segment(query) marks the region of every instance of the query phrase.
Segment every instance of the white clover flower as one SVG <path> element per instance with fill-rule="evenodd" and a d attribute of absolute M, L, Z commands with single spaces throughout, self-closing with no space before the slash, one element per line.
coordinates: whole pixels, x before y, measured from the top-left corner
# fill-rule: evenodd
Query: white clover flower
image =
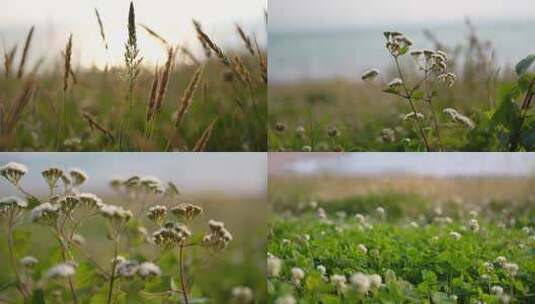
<path fill-rule="evenodd" d="M 300 135 L 304 135 L 306 131 L 304 126 L 297 126 L 295 130 L 296 134 Z"/>
<path fill-rule="evenodd" d="M 301 236 L 301 241 L 302 239 L 305 243 L 306 242 L 310 241 L 311 238 L 309 234 L 305 234 Z"/>
<path fill-rule="evenodd" d="M 59 215 L 60 206 L 57 204 L 51 204 L 47 202 L 39 205 L 32 209 L 30 215 L 30 220 L 33 222 L 47 225 L 51 225 L 55 224 Z"/>
<path fill-rule="evenodd" d="M 468 221 L 468 226 L 470 230 L 474 232 L 478 232 L 480 228 L 479 224 L 477 220 L 478 219 L 473 218 Z"/>
<path fill-rule="evenodd" d="M 346 284 L 347 280 L 345 276 L 346 275 L 333 274 L 331 277 L 331 282 L 339 293 L 343 292 L 346 288 Z"/>
<path fill-rule="evenodd" d="M 51 268 L 46 272 L 45 277 L 51 279 L 58 279 L 72 277 L 76 272 L 76 267 L 69 263 L 63 263 L 55 266 Z"/>
<path fill-rule="evenodd" d="M 436 242 L 440 239 L 439 238 L 438 236 L 434 236 L 431 238 L 431 242 Z"/>
<path fill-rule="evenodd" d="M 501 267 L 503 267 L 507 261 L 506 257 L 502 256 L 498 256 L 495 260 L 496 263 Z"/>
<path fill-rule="evenodd" d="M 503 287 L 496 285 L 491 287 L 491 292 L 492 294 L 499 295 L 503 294 Z"/>
<path fill-rule="evenodd" d="M 305 275 L 304 271 L 301 268 L 295 267 L 291 269 L 292 283 L 297 286 L 299 286 L 301 281 L 304 277 Z"/>
<path fill-rule="evenodd" d="M 382 279 L 380 275 L 376 274 L 371 274 L 373 275 L 369 275 L 368 277 L 370 284 L 370 289 L 372 290 L 376 290 L 380 287 L 382 283 Z"/>
<path fill-rule="evenodd" d="M 376 79 L 376 78 L 379 74 L 379 70 L 377 69 L 371 69 L 366 71 L 362 74 L 361 79 L 365 81 L 372 81 Z"/>
<path fill-rule="evenodd" d="M 312 209 L 316 209 L 318 207 L 318 203 L 315 201 L 310 201 L 309 203 L 309 207 Z"/>
<path fill-rule="evenodd" d="M 417 222 L 413 221 L 408 224 L 413 228 L 419 228 L 419 224 Z"/>
<path fill-rule="evenodd" d="M 397 88 L 403 85 L 403 83 L 402 79 L 398 78 L 395 78 L 386 85 L 390 88 Z"/>
<path fill-rule="evenodd" d="M 357 292 L 362 295 L 364 295 L 369 291 L 370 287 L 370 281 L 367 275 L 364 274 L 360 272 L 353 274 L 350 279 L 351 284 L 355 287 Z"/>
<path fill-rule="evenodd" d="M 516 276 L 519 269 L 519 266 L 515 263 L 505 263 L 503 266 L 504 269 L 506 273 L 510 276 Z"/>
<path fill-rule="evenodd" d="M 253 300 L 253 293 L 251 288 L 244 286 L 237 286 L 232 288 L 232 296 L 236 303 L 241 304 L 248 304 L 252 302 Z"/>
<path fill-rule="evenodd" d="M 531 231 L 530 227 L 525 226 L 525 227 L 522 228 L 523 233 L 527 234 L 528 235 L 529 235 Z"/>
<path fill-rule="evenodd" d="M 494 269 L 494 267 L 492 263 L 490 262 L 484 262 L 483 265 L 486 271 L 488 272 L 492 272 Z"/>
<path fill-rule="evenodd" d="M 269 277 L 278 277 L 280 273 L 280 271 L 282 267 L 282 260 L 274 256 L 270 255 L 269 254 L 267 261 L 267 272 Z"/>
<path fill-rule="evenodd" d="M 321 219 L 326 219 L 327 217 L 325 210 L 322 208 L 318 208 L 316 212 L 317 213 L 317 217 Z"/>
<path fill-rule="evenodd" d="M 478 216 L 478 212 L 474 210 L 471 210 L 469 213 L 470 218 L 476 218 Z M 450 110 L 452 110 L 456 112 L 455 110 L 450 108 Z M 446 111 L 446 110 L 447 109 L 443 110 Z"/>
<path fill-rule="evenodd" d="M 489 281 L 490 280 L 490 276 L 486 274 L 482 274 L 484 275 L 481 275 L 481 280 L 485 281 Z"/>
<path fill-rule="evenodd" d="M 19 163 L 13 162 L 9 162 L 11 163 L 6 164 L 1 167 L 0 168 L 0 176 L 4 177 L 6 180 L 15 185 L 19 185 L 18 184 L 20 180 L 28 171 L 27 167 L 24 165 Z"/>
<path fill-rule="evenodd" d="M 69 170 L 69 172 L 73 186 L 76 187 L 82 184 L 89 179 L 88 178 L 87 174 L 82 170 L 77 168 L 73 168 Z"/>
<path fill-rule="evenodd" d="M 451 237 L 456 240 L 460 240 L 461 238 L 461 234 L 457 232 L 453 231 L 452 231 L 449 233 L 450 237 Z"/>
<path fill-rule="evenodd" d="M 137 273 L 140 277 L 145 279 L 146 278 L 159 276 L 161 275 L 161 271 L 160 267 L 153 263 L 149 262 L 144 262 L 139 265 Z"/>
<path fill-rule="evenodd" d="M 19 261 L 21 265 L 27 268 L 31 268 L 37 264 L 38 263 L 38 259 L 32 256 L 26 256 L 22 258 L 21 257 L 20 261 Z"/>
<path fill-rule="evenodd" d="M 323 275 L 327 274 L 326 273 L 326 267 L 322 265 L 318 265 L 316 268 L 318 271 L 319 272 Z"/>
<path fill-rule="evenodd" d="M 361 253 L 367 254 L 368 250 L 366 246 L 363 244 L 358 244 L 357 249 L 358 247 L 359 251 L 363 252 Z"/>
<path fill-rule="evenodd" d="M 365 219 L 363 215 L 359 213 L 358 212 L 355 216 L 356 219 L 358 223 L 363 224 L 365 221 Z"/>
<path fill-rule="evenodd" d="M 294 297 L 293 296 L 288 294 L 288 295 L 283 296 L 276 299 L 275 304 L 295 304 L 297 303 Z"/>
<path fill-rule="evenodd" d="M 301 149 L 302 152 L 312 152 L 312 147 L 308 145 L 304 145 Z"/>

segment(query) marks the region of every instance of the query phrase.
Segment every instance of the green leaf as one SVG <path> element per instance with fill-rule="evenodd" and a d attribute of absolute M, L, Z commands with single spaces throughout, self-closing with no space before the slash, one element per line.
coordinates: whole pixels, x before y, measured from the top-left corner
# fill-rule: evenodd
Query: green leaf
<path fill-rule="evenodd" d="M 530 67 L 535 60 L 535 54 L 532 54 L 523 59 L 516 65 L 515 70 L 518 76 L 519 75 L 520 76 L 524 74 Z"/>
<path fill-rule="evenodd" d="M 32 300 L 32 304 L 45 304 L 44 292 L 43 289 L 38 288 L 33 290 Z"/>
<path fill-rule="evenodd" d="M 28 208 L 32 209 L 37 206 L 41 204 L 41 201 L 35 197 L 33 196 L 28 196 L 27 198 Z"/>

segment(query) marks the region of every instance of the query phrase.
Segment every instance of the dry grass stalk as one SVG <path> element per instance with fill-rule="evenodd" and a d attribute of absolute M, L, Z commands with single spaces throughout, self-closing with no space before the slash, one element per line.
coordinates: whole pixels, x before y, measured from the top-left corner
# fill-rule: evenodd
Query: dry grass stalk
<path fill-rule="evenodd" d="M 140 66 L 143 58 L 139 57 L 139 50 L 137 46 L 136 24 L 135 21 L 135 11 L 132 1 L 129 8 L 128 25 L 128 39 L 125 48 L 125 62 L 127 69 L 128 94 L 128 98 L 130 106 L 130 110 L 133 106 L 134 99 L 133 96 L 133 92 L 134 84 L 140 72 Z"/>
<path fill-rule="evenodd" d="M 207 43 L 200 37 L 199 33 L 203 32 L 201 24 L 198 21 L 194 20 L 193 19 L 193 24 L 198 36 L 199 41 L 200 41 L 205 53 L 205 55 L 207 58 L 211 58 L 211 49 Z"/>
<path fill-rule="evenodd" d="M 71 64 L 69 73 L 70 75 L 71 80 L 72 78 L 72 83 L 75 84 L 77 84 L 78 80 L 76 75 L 73 69 L 72 70 L 72 66 Z M 61 54 L 64 60 L 65 60 L 65 52 L 63 51 L 61 51 Z"/>
<path fill-rule="evenodd" d="M 202 152 L 204 151 L 213 131 L 213 128 L 217 120 L 217 118 L 216 117 L 205 130 L 201 136 L 196 143 L 193 150 L 195 152 Z"/>
<path fill-rule="evenodd" d="M 108 50 L 108 44 L 105 33 L 103 23 L 98 10 L 95 7 L 95 13 L 99 27 L 100 31 L 100 35 L 103 43 L 106 50 Z"/>
<path fill-rule="evenodd" d="M 65 50 L 64 63 L 65 61 L 64 67 L 63 88 L 64 92 L 68 89 L 68 85 L 69 77 L 71 74 L 71 67 L 72 47 L 72 34 L 70 34 Z"/>
<path fill-rule="evenodd" d="M 250 73 L 241 60 L 238 55 L 233 55 L 231 58 L 233 69 L 243 83 L 247 84 L 252 90 L 253 87 L 253 81 Z"/>
<path fill-rule="evenodd" d="M 115 141 L 115 139 L 111 132 L 111 131 L 106 128 L 95 119 L 91 114 L 87 112 L 83 112 L 82 114 L 83 118 L 87 121 L 91 130 L 96 130 L 100 132 L 110 139 L 111 141 Z"/>
<path fill-rule="evenodd" d="M 218 57 L 224 66 L 230 67 L 230 62 L 219 46 L 209 38 L 209 36 L 205 33 L 203 31 L 199 23 L 199 27 L 195 26 L 195 28 L 197 32 L 197 36 L 203 46 L 205 45 L 209 47 L 212 51 L 216 53 L 217 57 Z M 198 22 L 194 20 L 194 24 L 198 24 Z"/>
<path fill-rule="evenodd" d="M 32 26 L 29 31 L 25 42 L 21 59 L 18 70 L 17 77 L 18 79 L 22 78 L 24 71 L 25 63 L 26 63 L 29 50 L 34 31 L 34 26 Z"/>
<path fill-rule="evenodd" d="M 159 74 L 158 67 L 156 67 L 153 81 L 151 87 L 149 98 L 146 121 L 148 122 L 152 120 L 155 106 L 156 102 L 156 95 L 158 90 L 159 78 Z"/>
<path fill-rule="evenodd" d="M 190 80 L 182 97 L 179 106 L 179 111 L 178 109 L 175 125 L 178 128 L 180 125 L 184 116 L 191 104 L 192 100 L 201 78 L 203 68 L 199 67 L 194 74 Z"/>
<path fill-rule="evenodd" d="M 168 50 L 168 57 L 159 81 L 159 87 L 157 92 L 156 99 L 154 107 L 154 115 L 161 109 L 163 102 L 164 97 L 167 90 L 168 83 L 169 81 L 169 77 L 172 71 L 174 62 L 175 54 L 174 49 L 170 47 Z"/>
<path fill-rule="evenodd" d="M 181 48 L 180 46 L 180 51 L 187 57 L 196 65 L 200 65 L 200 62 L 191 51 L 187 48 L 183 46 Z"/>
<path fill-rule="evenodd" d="M 32 77 L 28 77 L 23 86 L 22 90 L 18 96 L 15 100 L 5 120 L 5 123 L 3 129 L 4 133 L 7 134 L 11 133 L 16 124 L 19 120 L 24 109 L 28 104 L 34 91 L 34 80 Z"/>
<path fill-rule="evenodd" d="M 158 34 L 147 26 L 143 24 L 139 24 L 148 34 L 157 40 L 162 43 L 167 47 L 169 46 L 169 44 L 162 36 Z"/>
<path fill-rule="evenodd" d="M 244 43 L 246 47 L 246 48 L 250 53 L 250 54 L 254 56 L 255 54 L 255 50 L 254 50 L 252 42 L 249 36 L 248 36 L 240 25 L 236 24 L 236 29 L 240 37 Z"/>
<path fill-rule="evenodd" d="M 4 50 L 4 73 L 6 78 L 8 78 L 10 77 L 13 64 L 14 58 L 16 54 L 17 48 L 18 46 L 16 45 L 14 46 L 13 46 L 9 52 L 5 52 Z"/>
<path fill-rule="evenodd" d="M 45 61 L 44 57 L 41 57 L 34 65 L 30 74 L 33 76 L 31 77 L 35 76 L 44 62 Z"/>
<path fill-rule="evenodd" d="M 265 55 L 261 50 L 259 46 L 258 42 L 255 38 L 255 46 L 258 54 L 260 69 L 260 76 L 265 84 L 267 84 L 268 80 L 268 66 L 267 59 Z"/>

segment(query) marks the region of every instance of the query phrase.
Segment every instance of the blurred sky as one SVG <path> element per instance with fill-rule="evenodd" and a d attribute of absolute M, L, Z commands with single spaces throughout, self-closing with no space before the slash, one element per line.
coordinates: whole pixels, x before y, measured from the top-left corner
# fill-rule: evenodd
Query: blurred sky
<path fill-rule="evenodd" d="M 270 153 L 270 173 L 281 174 L 289 173 L 306 174 L 319 174 L 324 173 L 361 176 L 366 175 L 397 174 L 403 173 L 427 175 L 440 177 L 455 176 L 479 176 L 483 175 L 514 176 L 530 176 L 535 174 L 535 153 L 457 153 L 453 152 L 445 153 L 348 153 L 344 154 L 330 153 Z"/>
<path fill-rule="evenodd" d="M 57 166 L 64 169 L 68 169 L 73 167 L 83 169 L 89 176 L 89 180 L 83 188 L 89 191 L 103 191 L 109 189 L 107 185 L 112 178 L 125 178 L 135 175 L 153 175 L 164 181 L 173 181 L 181 188 L 185 194 L 208 191 L 236 197 L 241 196 L 251 196 L 264 197 L 267 183 L 267 155 L 263 153 L 0 153 L 0 166 L 12 161 L 24 164 L 29 168 L 29 173 L 23 178 L 22 183 L 25 188 L 40 191 L 47 189 L 40 172 L 44 169 L 51 166 Z M 12 192 L 12 188 L 3 178 L 0 182 L 0 197 Z"/>
<path fill-rule="evenodd" d="M 102 66 L 107 60 L 112 63 L 122 62 L 122 56 L 127 35 L 126 27 L 128 14 L 129 0 L 96 0 L 88 1 L 54 0 L 41 1 L 35 0 L 0 0 L 0 34 L 3 41 L 9 48 L 15 43 L 23 44 L 28 27 L 36 25 L 35 41 L 30 53 L 34 61 L 38 56 L 46 55 L 49 60 L 58 54 L 66 43 L 69 33 L 74 34 L 74 60 L 87 66 L 93 63 Z M 221 45 L 230 46 L 237 46 L 239 42 L 233 26 L 236 21 L 252 33 L 256 33 L 261 41 L 265 41 L 265 32 L 263 10 L 267 8 L 267 0 L 227 0 L 223 1 L 207 0 L 184 1 L 168 0 L 134 0 L 137 22 L 147 25 L 172 43 L 182 43 L 192 47 L 196 52 L 200 51 L 191 23 L 192 18 L 199 20 L 209 35 Z M 142 54 L 148 62 L 163 61 L 165 54 L 161 47 L 152 39 L 148 37 L 142 29 L 138 29 L 138 39 Z M 98 25 L 94 10 L 95 6 L 99 10 L 109 42 L 109 53 L 105 52 L 101 42 Z"/>
<path fill-rule="evenodd" d="M 462 21 L 465 17 L 469 17 L 478 22 L 482 19 L 506 20 L 530 19 L 535 17 L 535 0 L 529 0 L 382 0 L 269 0 L 269 11 L 270 31 L 289 31 L 299 29 L 313 29 L 340 28 L 373 25 L 392 25 L 397 24 L 453 22 Z"/>

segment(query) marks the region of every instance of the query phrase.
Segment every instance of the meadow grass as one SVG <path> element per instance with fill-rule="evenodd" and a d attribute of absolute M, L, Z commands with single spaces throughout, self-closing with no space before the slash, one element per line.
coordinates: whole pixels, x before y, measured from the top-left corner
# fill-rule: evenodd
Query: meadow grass
<path fill-rule="evenodd" d="M 124 65 L 86 68 L 74 67 L 72 49 L 77 42 L 76 32 L 66 39 L 66 47 L 61 52 L 61 62 L 54 63 L 52 69 L 41 69 L 42 59 L 31 68 L 27 66 L 27 52 L 40 52 L 31 48 L 33 32 L 40 29 L 32 27 L 28 35 L 22 52 L 16 52 L 20 47 L 16 45 L 5 50 L 3 70 L 4 77 L 0 80 L 0 98 L 2 102 L 0 110 L 0 148 L 5 151 L 196 151 L 267 151 L 266 119 L 267 115 L 267 68 L 265 51 L 258 46 L 256 39 L 240 26 L 236 24 L 236 36 L 243 40 L 243 47 L 232 50 L 224 50 L 203 31 L 201 25 L 195 20 L 191 30 L 197 32 L 199 43 L 207 48 L 205 58 L 199 58 L 182 45 L 174 45 L 148 26 L 136 23 L 134 5 L 125 14 L 125 36 Z M 149 35 L 167 51 L 162 66 L 152 67 L 144 64 L 143 49 L 136 44 L 138 35 Z M 99 12 L 95 10 L 98 27 L 94 30 L 102 39 L 103 48 L 108 49 L 105 25 Z"/>

